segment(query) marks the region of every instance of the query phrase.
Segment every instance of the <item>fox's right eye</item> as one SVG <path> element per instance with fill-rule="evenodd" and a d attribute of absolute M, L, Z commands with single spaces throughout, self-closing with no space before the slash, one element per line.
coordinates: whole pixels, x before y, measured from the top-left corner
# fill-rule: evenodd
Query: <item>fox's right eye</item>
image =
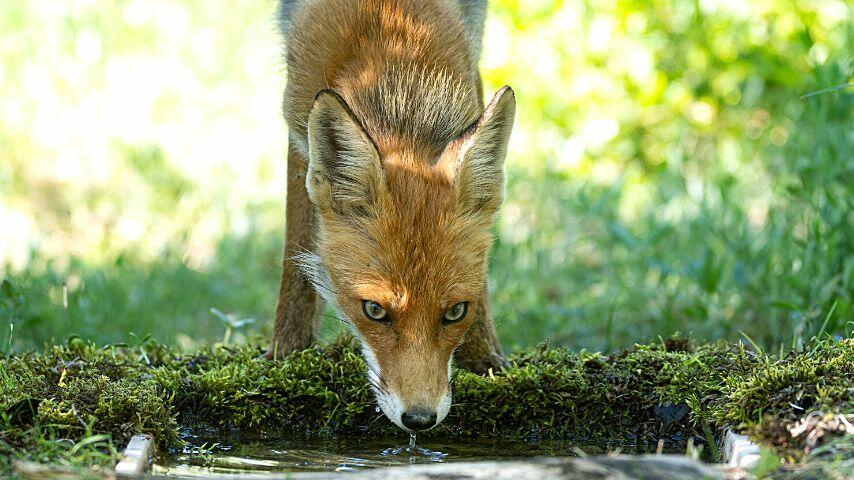
<path fill-rule="evenodd" d="M 385 309 L 379 304 L 373 301 L 367 300 L 362 300 L 363 311 L 367 318 L 374 321 L 383 322 L 387 322 L 387 313 Z"/>

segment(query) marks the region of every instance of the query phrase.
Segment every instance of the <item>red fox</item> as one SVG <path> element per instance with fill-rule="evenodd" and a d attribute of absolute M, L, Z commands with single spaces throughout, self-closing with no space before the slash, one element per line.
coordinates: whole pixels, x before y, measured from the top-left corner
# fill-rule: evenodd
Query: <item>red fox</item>
<path fill-rule="evenodd" d="M 445 419 L 451 404 L 450 380 L 452 360 L 476 372 L 500 368 L 506 363 L 487 308 L 487 256 L 492 242 L 491 225 L 503 199 L 504 178 L 503 167 L 515 112 L 515 93 L 507 86 L 499 90 L 484 109 L 478 62 L 487 0 L 281 0 L 279 19 L 285 38 L 288 79 L 282 107 L 289 127 L 285 251 L 270 357 L 279 357 L 310 346 L 314 338 L 319 303 L 314 291 L 337 311 L 359 339 L 376 399 L 386 416 L 405 431 L 430 429 Z"/>

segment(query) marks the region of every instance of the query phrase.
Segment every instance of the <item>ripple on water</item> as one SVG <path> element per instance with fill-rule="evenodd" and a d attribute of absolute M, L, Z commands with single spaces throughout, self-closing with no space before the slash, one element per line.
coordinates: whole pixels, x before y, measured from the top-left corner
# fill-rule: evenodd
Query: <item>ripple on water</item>
<path fill-rule="evenodd" d="M 188 432 L 183 438 L 189 443 L 158 460 L 153 473 L 162 475 L 203 476 L 248 473 L 278 473 L 304 471 L 357 471 L 362 469 L 422 463 L 493 460 L 539 456 L 559 456 L 576 455 L 579 450 L 589 454 L 604 452 L 608 448 L 579 445 L 566 441 L 549 441 L 494 439 L 472 439 L 445 443 L 438 439 L 430 439 L 416 445 L 414 434 L 407 445 L 400 445 L 402 437 L 368 438 L 356 436 L 307 439 L 302 438 L 218 434 L 214 432 Z M 631 448 L 622 447 L 624 452 L 629 452 Z"/>
<path fill-rule="evenodd" d="M 406 446 L 390 447 L 382 450 L 381 455 L 386 456 L 409 456 L 409 463 L 417 463 L 421 459 L 433 462 L 441 462 L 450 454 L 439 451 L 433 451 L 423 447 L 416 446 L 416 433 L 410 433 L 410 443 Z"/>

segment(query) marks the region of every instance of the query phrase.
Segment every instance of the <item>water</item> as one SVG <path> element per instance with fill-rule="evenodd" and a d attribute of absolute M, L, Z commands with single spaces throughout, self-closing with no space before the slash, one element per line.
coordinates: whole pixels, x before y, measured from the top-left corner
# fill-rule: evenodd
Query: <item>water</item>
<path fill-rule="evenodd" d="M 277 437 L 221 434 L 212 432 L 185 432 L 184 439 L 188 442 L 185 447 L 157 460 L 152 472 L 159 475 L 192 476 L 208 476 L 246 473 L 265 474 L 306 471 L 355 471 L 372 468 L 414 464 L 505 459 L 545 456 L 572 456 L 582 454 L 598 454 L 616 450 L 617 446 L 599 446 L 579 445 L 566 441 L 490 439 L 469 439 L 444 442 L 435 438 L 416 443 L 415 435 L 410 436 L 408 444 L 404 443 L 404 435 L 383 438 L 354 436 L 310 439 L 290 437 Z M 622 448 L 623 453 L 641 453 L 643 448 Z M 684 449 L 678 449 L 674 452 L 684 453 Z"/>
<path fill-rule="evenodd" d="M 380 453 L 384 456 L 409 456 L 409 463 L 419 463 L 418 460 L 431 461 L 441 461 L 450 454 L 439 451 L 432 451 L 426 448 L 416 446 L 416 432 L 410 433 L 410 440 L 407 446 L 390 447 L 385 449 Z"/>
<path fill-rule="evenodd" d="M 370 468 L 429 463 L 507 459 L 549 455 L 554 456 L 577 455 L 578 447 L 570 442 L 509 440 L 503 439 L 474 439 L 444 443 L 438 439 L 427 440 L 416 445 L 415 435 L 411 435 L 408 444 L 403 444 L 404 436 L 381 438 L 368 438 L 357 436 L 312 439 L 252 436 L 234 436 L 195 432 L 185 434 L 184 439 L 189 443 L 180 450 L 171 452 L 156 462 L 152 473 L 163 475 L 198 476 L 249 473 L 261 474 L 306 471 L 355 471 Z M 583 447 L 582 451 L 589 454 L 604 452 L 603 448 Z"/>

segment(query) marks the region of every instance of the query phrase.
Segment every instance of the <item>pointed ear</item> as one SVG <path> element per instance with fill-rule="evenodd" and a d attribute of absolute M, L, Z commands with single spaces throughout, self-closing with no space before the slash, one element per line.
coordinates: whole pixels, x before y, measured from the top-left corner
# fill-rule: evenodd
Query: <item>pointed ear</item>
<path fill-rule="evenodd" d="M 451 142 L 446 149 L 447 160 L 454 163 L 454 180 L 458 208 L 464 212 L 479 212 L 490 216 L 498 211 L 503 198 L 504 174 L 503 168 L 515 113 L 515 96 L 510 86 L 505 86 L 496 93 L 477 122 L 468 129 L 457 139 Z"/>
<path fill-rule="evenodd" d="M 324 89 L 318 93 L 308 119 L 308 134 L 309 162 L 306 180 L 306 187 L 311 200 L 321 212 L 332 211 L 341 215 L 361 215 L 372 214 L 380 191 L 384 185 L 384 174 L 378 152 L 372 140 L 341 96 L 331 89 Z"/>

